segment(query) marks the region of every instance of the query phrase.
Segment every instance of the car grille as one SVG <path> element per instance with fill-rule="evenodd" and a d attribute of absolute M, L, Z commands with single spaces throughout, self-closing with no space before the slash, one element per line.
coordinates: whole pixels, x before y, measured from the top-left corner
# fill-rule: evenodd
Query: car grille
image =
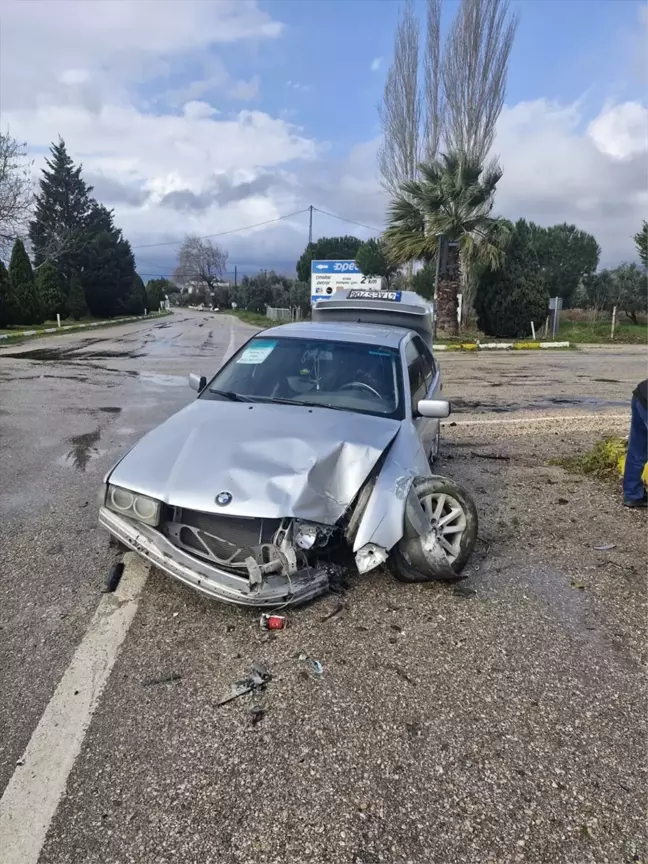
<path fill-rule="evenodd" d="M 255 547 L 271 542 L 281 523 L 281 519 L 270 519 L 248 518 L 205 513 L 187 509 L 174 508 L 170 519 L 164 524 L 164 532 L 174 545 L 232 572 L 247 575 L 245 559 L 251 556 L 257 558 Z"/>

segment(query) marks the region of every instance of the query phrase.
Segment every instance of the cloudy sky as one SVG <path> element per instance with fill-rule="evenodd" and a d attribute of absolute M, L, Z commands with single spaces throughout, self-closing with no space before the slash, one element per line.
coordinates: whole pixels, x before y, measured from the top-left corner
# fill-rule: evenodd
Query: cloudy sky
<path fill-rule="evenodd" d="M 115 210 L 116 221 L 136 249 L 139 272 L 146 277 L 170 272 L 183 233 L 213 234 L 231 232 L 219 239 L 241 272 L 252 272 L 263 266 L 290 270 L 307 242 L 309 204 L 352 221 L 345 222 L 315 213 L 314 236 L 349 233 L 365 238 L 382 226 L 386 202 L 377 179 L 375 157 L 379 133 L 377 107 L 390 59 L 398 5 L 394 0 L 0 0 L 0 123 L 27 142 L 39 167 L 51 142 L 61 135 L 101 201 Z M 604 266 L 635 257 L 632 236 L 648 213 L 647 4 L 626 0 L 521 0 L 513 3 L 521 19 L 511 59 L 506 107 L 500 118 L 495 149 L 504 169 L 495 209 L 509 218 L 525 217 L 544 224 L 568 221 L 594 234 L 602 248 Z M 243 232 L 235 230 L 295 213 L 299 215 Z M 456 9 L 456 0 L 445 0 L 445 27 Z"/>

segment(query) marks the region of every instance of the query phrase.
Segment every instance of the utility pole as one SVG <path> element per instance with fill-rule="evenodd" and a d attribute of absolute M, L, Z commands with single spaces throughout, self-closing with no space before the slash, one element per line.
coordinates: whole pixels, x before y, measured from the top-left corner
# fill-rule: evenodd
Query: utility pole
<path fill-rule="evenodd" d="M 312 244 L 312 239 L 313 217 L 313 209 L 314 211 L 313 205 L 309 205 L 309 239 L 308 241 L 309 245 Z"/>
<path fill-rule="evenodd" d="M 236 289 L 237 285 L 237 265 L 235 265 L 234 274 L 234 286 Z"/>

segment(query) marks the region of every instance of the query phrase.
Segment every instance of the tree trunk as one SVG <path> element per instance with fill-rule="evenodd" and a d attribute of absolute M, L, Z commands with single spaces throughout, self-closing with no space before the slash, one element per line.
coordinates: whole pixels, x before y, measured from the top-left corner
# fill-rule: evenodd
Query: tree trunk
<path fill-rule="evenodd" d="M 442 264 L 440 268 L 437 291 L 437 305 L 438 329 L 451 336 L 456 335 L 458 327 L 457 316 L 458 301 L 457 296 L 460 284 L 459 250 L 457 245 L 448 245 L 445 250 L 445 255 L 442 254 Z"/>

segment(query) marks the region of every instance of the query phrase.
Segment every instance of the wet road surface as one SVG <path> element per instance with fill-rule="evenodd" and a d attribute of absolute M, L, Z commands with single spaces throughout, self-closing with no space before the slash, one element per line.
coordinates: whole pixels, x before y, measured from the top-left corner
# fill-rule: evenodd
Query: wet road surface
<path fill-rule="evenodd" d="M 403 586 L 382 572 L 368 579 L 353 578 L 346 593 L 289 613 L 289 629 L 267 639 L 254 613 L 210 604 L 154 572 L 148 577 L 139 607 L 90 726 L 41 854 L 41 864 L 201 862 L 540 862 L 645 862 L 645 515 L 621 510 L 616 491 L 549 465 L 551 458 L 583 448 L 604 432 L 626 431 L 629 396 L 646 356 L 638 348 L 596 352 L 441 356 L 448 398 L 462 400 L 446 431 L 440 473 L 449 473 L 475 493 L 481 517 L 479 549 L 461 585 Z M 103 335 L 55 337 L 0 352 L 1 532 L 0 631 L 3 661 L 0 676 L 0 790 L 5 787 L 99 603 L 103 581 L 115 554 L 96 525 L 96 491 L 106 469 L 147 430 L 194 398 L 185 380 L 189 371 L 208 373 L 253 331 L 231 318 L 178 312 L 166 321 L 112 328 Z M 254 724 L 250 696 L 219 708 L 217 702 L 256 659 L 266 661 L 274 676 L 261 700 L 266 714 Z M 323 662 L 321 678 L 297 656 L 302 652 Z"/>

